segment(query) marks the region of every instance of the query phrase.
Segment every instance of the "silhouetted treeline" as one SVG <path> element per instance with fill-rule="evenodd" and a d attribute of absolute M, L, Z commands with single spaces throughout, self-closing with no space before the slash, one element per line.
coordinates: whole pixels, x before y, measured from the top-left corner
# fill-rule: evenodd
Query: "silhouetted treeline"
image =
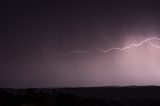
<path fill-rule="evenodd" d="M 138 93 L 142 90 L 141 89 L 148 92 L 149 90 L 149 94 L 157 92 L 157 95 L 160 93 L 160 87 L 101 87 L 99 88 L 72 88 L 54 89 L 38 89 L 34 88 L 26 89 L 16 89 L 6 88 L 0 89 L 0 106 L 160 106 L 160 99 L 158 96 L 155 96 L 155 98 L 151 97 L 148 96 L 150 95 L 144 94 L 142 92 L 141 96 L 147 97 L 145 98 L 138 98 L 139 94 L 136 94 L 138 91 Z M 98 96 L 90 94 L 83 94 L 83 96 L 80 95 L 80 93 L 85 93 L 90 90 L 96 91 L 96 89 L 99 93 L 99 90 L 103 92 L 100 93 L 96 95 L 104 94 L 102 93 L 105 92 L 106 98 L 104 95 L 103 98 L 102 98 Z M 123 94 L 122 88 L 125 92 L 130 92 L 134 91 L 133 93 L 138 96 L 133 96 L 135 98 L 132 98 L 132 95 L 128 94 L 130 96 L 125 97 L 120 95 L 120 93 L 117 95 L 116 92 L 117 94 L 120 90 Z M 109 95 L 113 94 L 118 96 L 115 96 L 111 97 L 107 95 L 107 91 Z M 74 90 L 78 90 L 76 92 L 76 94 Z M 83 91 L 86 90 L 85 92 Z"/>

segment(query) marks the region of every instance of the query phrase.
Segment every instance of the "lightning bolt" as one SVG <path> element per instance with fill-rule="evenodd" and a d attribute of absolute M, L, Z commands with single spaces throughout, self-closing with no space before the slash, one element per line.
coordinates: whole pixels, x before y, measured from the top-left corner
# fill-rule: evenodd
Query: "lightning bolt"
<path fill-rule="evenodd" d="M 107 53 L 113 50 L 118 50 L 122 51 L 133 47 L 137 47 L 142 45 L 148 42 L 150 45 L 156 48 L 160 49 L 160 46 L 156 45 L 152 43 L 152 40 L 156 40 L 160 41 L 160 38 L 155 37 L 151 37 L 151 38 L 146 39 L 140 42 L 135 44 L 135 43 L 129 45 L 122 48 L 115 48 L 115 47 L 107 49 L 97 48 L 93 48 L 85 50 L 75 50 L 70 52 L 59 54 L 56 55 L 70 55 L 80 53 L 80 54 L 89 52 L 90 51 L 94 50 L 99 51 L 105 53 Z"/>

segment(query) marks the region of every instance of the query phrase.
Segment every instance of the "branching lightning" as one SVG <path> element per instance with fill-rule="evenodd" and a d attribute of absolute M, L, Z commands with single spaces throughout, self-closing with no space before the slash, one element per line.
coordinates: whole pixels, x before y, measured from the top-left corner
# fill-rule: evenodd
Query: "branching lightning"
<path fill-rule="evenodd" d="M 122 48 L 117 48 L 113 47 L 108 49 L 97 48 L 93 48 L 85 50 L 75 50 L 70 52 L 59 54 L 56 55 L 70 55 L 80 53 L 80 54 L 89 52 L 90 51 L 94 50 L 99 51 L 105 53 L 107 53 L 113 50 L 118 50 L 122 51 L 133 47 L 137 47 L 142 45 L 148 42 L 150 45 L 156 48 L 159 48 L 160 50 L 160 46 L 157 45 L 152 43 L 153 40 L 157 40 L 160 41 L 160 38 L 155 37 L 151 37 L 151 38 L 146 39 L 140 42 L 135 44 L 135 43 L 129 45 Z"/>

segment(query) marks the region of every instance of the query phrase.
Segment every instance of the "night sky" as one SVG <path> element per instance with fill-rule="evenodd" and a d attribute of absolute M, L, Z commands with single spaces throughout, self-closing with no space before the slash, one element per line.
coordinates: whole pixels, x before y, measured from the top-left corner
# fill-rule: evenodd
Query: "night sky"
<path fill-rule="evenodd" d="M 160 4 L 159 0 L 107 0 L 102 1 L 98 0 L 77 0 L 67 1 L 69 0 L 57 1 L 53 0 L 52 2 L 14 2 L 16 1 L 8 2 L 4 2 L 0 4 L 0 56 L 0 87 L 64 87 L 95 86 L 126 85 L 160 85 L 160 59 L 160 49 L 152 47 L 147 43 L 139 47 L 134 47 L 125 51 L 112 51 L 106 54 L 96 50 L 81 54 L 77 53 L 70 55 L 58 55 L 61 54 L 77 50 L 85 50 L 95 48 L 108 49 L 114 47 L 119 47 L 121 48 L 132 43 L 137 43 L 147 38 L 155 36 L 160 38 Z M 160 44 L 159 42 L 155 41 L 153 43 Z"/>

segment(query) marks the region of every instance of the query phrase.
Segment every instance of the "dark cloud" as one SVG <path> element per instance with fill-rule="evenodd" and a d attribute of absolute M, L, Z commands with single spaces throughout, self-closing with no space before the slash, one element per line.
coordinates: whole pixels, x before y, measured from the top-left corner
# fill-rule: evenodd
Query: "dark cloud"
<path fill-rule="evenodd" d="M 70 58 L 68 60 L 62 59 L 61 63 L 55 62 L 56 58 L 55 59 L 54 54 L 69 52 L 73 50 L 77 50 L 93 48 L 100 48 L 121 47 L 125 45 L 125 43 L 130 41 L 126 41 L 126 39 L 134 38 L 135 39 L 139 39 L 151 36 L 154 36 L 154 34 L 159 34 L 160 24 L 160 8 L 159 6 L 160 2 L 157 0 L 147 0 L 135 1 L 127 0 L 117 1 L 110 0 L 112 1 L 99 1 L 95 0 L 89 1 L 67 1 L 63 1 L 43 2 L 32 3 L 28 2 L 7 2 L 1 4 L 1 32 L 0 30 L 1 40 L 0 38 L 1 43 L 0 48 L 1 48 L 0 57 L 1 58 L 0 62 L 2 66 L 0 73 L 0 86 L 5 87 L 28 87 L 35 86 L 33 87 L 48 86 L 77 86 L 86 85 L 93 85 L 89 83 L 93 76 L 89 76 L 90 72 L 88 68 L 83 64 L 79 58 L 74 61 L 70 57 L 60 57 L 62 58 Z M 115 78 L 110 79 L 106 84 L 112 84 L 117 77 L 116 75 Z M 105 83 L 105 76 L 100 80 Z M 96 81 L 97 85 L 101 85 L 101 82 L 97 82 Z M 69 75 L 74 76 L 73 80 Z M 92 77 L 89 80 L 88 77 Z M 87 65 L 90 63 L 86 63 Z"/>

